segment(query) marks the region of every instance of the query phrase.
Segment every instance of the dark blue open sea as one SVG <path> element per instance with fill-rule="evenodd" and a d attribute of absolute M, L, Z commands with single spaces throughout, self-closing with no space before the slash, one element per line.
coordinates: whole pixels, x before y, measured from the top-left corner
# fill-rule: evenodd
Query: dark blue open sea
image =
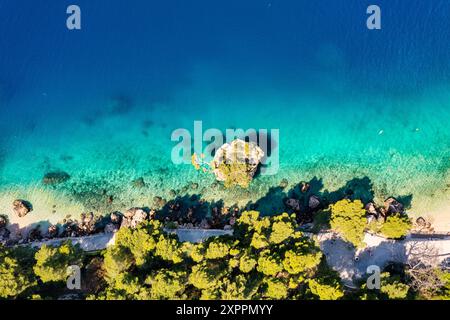
<path fill-rule="evenodd" d="M 377 202 L 389 196 L 409 198 L 411 213 L 449 222 L 450 176 L 450 1 L 446 0 L 315 0 L 232 0 L 222 1 L 128 0 L 0 0 L 0 213 L 11 214 L 11 202 L 16 198 L 26 199 L 33 203 L 35 215 L 28 215 L 22 223 L 48 219 L 54 221 L 89 210 L 105 213 L 133 206 L 151 206 L 156 195 L 168 199 L 185 194 L 197 194 L 205 200 L 244 205 L 263 196 L 283 179 L 288 179 L 290 189 L 301 181 L 316 178 L 322 189 L 333 191 L 355 182 L 371 187 Z M 214 176 L 197 171 L 189 164 L 176 165 L 171 160 L 171 133 L 178 128 L 193 130 L 195 120 L 202 121 L 203 128 L 279 129 L 279 171 L 273 176 L 257 176 L 247 191 L 223 188 L 214 184 Z M 381 7 L 381 30 L 368 30 L 366 9 L 371 3 Z M 68 30 L 66 9 L 73 3 L 81 8 L 81 30 Z M 64 183 L 51 187 L 42 183 L 43 175 L 53 171 L 66 171 L 71 178 Z M 146 187 L 136 188 L 131 181 L 143 177 Z"/>

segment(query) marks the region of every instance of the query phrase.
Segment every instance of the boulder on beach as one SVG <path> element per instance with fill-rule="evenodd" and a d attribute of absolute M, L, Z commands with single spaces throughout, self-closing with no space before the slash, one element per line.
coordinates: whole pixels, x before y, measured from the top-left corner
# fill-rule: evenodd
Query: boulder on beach
<path fill-rule="evenodd" d="M 146 220 L 147 220 L 148 214 L 143 209 L 139 208 L 131 208 L 125 212 L 124 216 L 122 220 L 121 227 L 129 227 L 134 228 L 139 224 Z"/>
<path fill-rule="evenodd" d="M 216 152 L 211 165 L 214 174 L 218 181 L 223 181 L 226 187 L 238 185 L 242 187 L 247 187 L 253 178 L 261 161 L 264 156 L 264 152 L 257 144 L 239 139 L 235 139 L 231 143 L 227 143 L 221 146 Z"/>
<path fill-rule="evenodd" d="M 297 212 L 300 211 L 301 207 L 300 206 L 300 201 L 298 199 L 290 198 L 291 199 L 287 199 L 285 204 L 287 205 L 285 206 L 292 210 Z"/>
<path fill-rule="evenodd" d="M 18 199 L 13 202 L 13 209 L 14 213 L 20 217 L 23 217 L 33 210 L 32 204 L 29 202 L 25 200 Z"/>
<path fill-rule="evenodd" d="M 321 204 L 319 197 L 315 195 L 311 195 L 313 196 L 310 196 L 308 202 L 308 206 L 310 210 L 315 210 L 319 208 Z"/>
<path fill-rule="evenodd" d="M 46 185 L 54 185 L 62 183 L 70 179 L 70 175 L 67 173 L 63 171 L 56 171 L 54 172 L 49 172 L 44 175 L 42 182 Z"/>
<path fill-rule="evenodd" d="M 389 198 L 384 201 L 384 209 L 386 213 L 386 214 L 390 215 L 391 214 L 403 213 L 404 211 L 404 206 L 399 201 L 392 197 Z"/>
<path fill-rule="evenodd" d="M 7 216 L 3 215 L 0 215 L 0 229 L 6 227 L 6 226 L 8 222 Z"/>

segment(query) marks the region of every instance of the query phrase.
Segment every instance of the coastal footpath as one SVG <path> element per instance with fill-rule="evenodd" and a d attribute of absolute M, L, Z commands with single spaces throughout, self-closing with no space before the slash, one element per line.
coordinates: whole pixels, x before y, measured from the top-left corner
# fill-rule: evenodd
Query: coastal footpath
<path fill-rule="evenodd" d="M 450 261 L 450 236 L 424 238 L 423 236 L 409 234 L 404 240 L 390 240 L 380 236 L 369 233 L 365 233 L 364 241 L 367 246 L 361 249 L 356 249 L 334 232 L 327 231 L 317 234 L 307 233 L 308 236 L 317 240 L 327 259 L 328 264 L 338 273 L 346 286 L 352 287 L 354 280 L 362 278 L 367 272 L 367 268 L 373 265 L 378 266 L 382 269 L 387 263 L 394 262 L 405 264 L 412 262 L 418 258 L 426 259 L 433 264 L 439 264 Z M 56 246 L 68 240 L 74 245 L 78 244 L 85 252 L 93 252 L 105 249 L 115 243 L 115 233 L 102 233 L 89 236 L 62 238 L 30 243 L 32 247 L 40 247 L 44 245 Z M 195 243 L 202 242 L 210 237 L 233 234 L 232 230 L 208 229 L 181 229 L 165 230 L 169 233 L 175 233 L 181 242 L 190 242 Z"/>

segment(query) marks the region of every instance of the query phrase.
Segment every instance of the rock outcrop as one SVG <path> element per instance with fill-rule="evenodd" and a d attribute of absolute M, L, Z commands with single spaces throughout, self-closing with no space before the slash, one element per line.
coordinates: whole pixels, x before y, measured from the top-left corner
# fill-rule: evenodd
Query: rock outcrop
<path fill-rule="evenodd" d="M 70 179 L 70 175 L 67 173 L 63 171 L 56 171 L 54 172 L 49 172 L 44 175 L 42 182 L 46 185 L 54 185 L 62 183 Z"/>
<path fill-rule="evenodd" d="M 122 220 L 121 227 L 129 227 L 134 228 L 139 224 L 144 221 L 147 220 L 148 216 L 147 212 L 140 208 L 132 208 L 128 210 L 127 210 L 124 215 Z"/>
<path fill-rule="evenodd" d="M 229 143 L 224 144 L 217 150 L 212 162 L 211 163 L 212 170 L 218 181 L 223 181 L 226 187 L 237 185 L 243 187 L 247 187 L 254 176 L 261 161 L 264 156 L 264 151 L 253 142 L 246 142 L 240 139 L 236 139 Z"/>
<path fill-rule="evenodd" d="M 23 217 L 33 210 L 32 204 L 29 202 L 24 200 L 18 199 L 13 202 L 13 209 L 14 213 L 20 217 Z"/>

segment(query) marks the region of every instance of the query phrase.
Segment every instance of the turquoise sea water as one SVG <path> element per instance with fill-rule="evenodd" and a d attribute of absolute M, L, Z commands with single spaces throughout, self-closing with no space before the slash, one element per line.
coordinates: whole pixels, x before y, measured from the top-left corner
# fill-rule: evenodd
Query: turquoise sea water
<path fill-rule="evenodd" d="M 36 215 L 55 220 L 87 210 L 105 212 L 135 206 L 152 206 L 154 195 L 170 200 L 175 195 L 196 194 L 208 201 L 224 200 L 226 204 L 255 202 L 284 179 L 289 180 L 288 190 L 303 180 L 319 179 L 322 192 L 361 186 L 372 190 L 378 202 L 391 195 L 411 200 L 411 211 L 421 215 L 443 207 L 448 200 L 450 157 L 450 26 L 448 1 L 374 1 L 382 8 L 382 30 L 369 31 L 366 27 L 366 9 L 373 1 L 187 1 L 77 1 L 82 13 L 82 30 L 70 31 L 65 28 L 67 1 L 43 1 L 38 5 L 31 1 L 1 0 L 0 6 L 0 211 L 9 213 L 13 198 L 25 198 L 33 203 Z M 248 190 L 228 190 L 214 184 L 213 176 L 195 171 L 191 165 L 174 165 L 170 157 L 173 145 L 170 134 L 177 128 L 193 129 L 195 119 L 203 122 L 203 128 L 280 129 L 280 140 L 278 144 L 280 168 L 275 176 L 257 176 Z M 63 170 L 71 175 L 70 180 L 58 186 L 43 186 L 42 181 L 45 172 Z M 132 181 L 142 176 L 147 185 L 143 188 L 133 188 Z M 276 212 L 278 203 L 269 203 Z"/>

